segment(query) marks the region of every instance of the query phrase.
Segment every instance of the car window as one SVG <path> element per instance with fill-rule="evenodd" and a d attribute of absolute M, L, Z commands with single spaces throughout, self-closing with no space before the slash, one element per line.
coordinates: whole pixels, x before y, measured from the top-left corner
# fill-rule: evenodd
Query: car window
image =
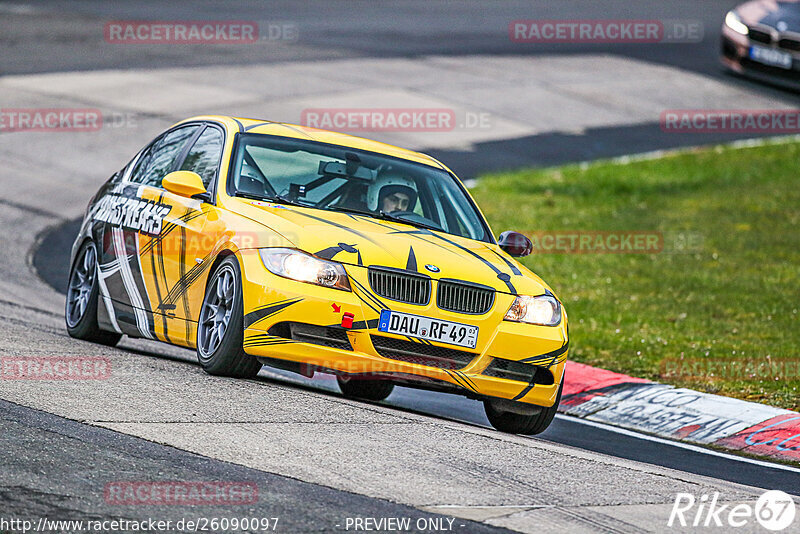
<path fill-rule="evenodd" d="M 216 175 L 219 167 L 223 143 L 223 136 L 221 131 L 213 127 L 207 127 L 199 137 L 190 150 L 181 166 L 181 170 L 191 171 L 197 173 L 202 179 L 204 186 L 208 189 Z"/>
<path fill-rule="evenodd" d="M 258 134 L 241 135 L 236 154 L 231 193 L 269 198 L 317 209 L 355 211 L 378 218 L 391 218 L 436 230 L 485 242 L 491 240 L 482 217 L 453 177 L 443 170 L 375 153 L 310 141 L 275 137 Z"/>
<path fill-rule="evenodd" d="M 446 226 L 450 228 L 452 233 L 476 239 L 480 238 L 482 234 L 482 226 L 477 212 L 467 204 L 461 201 L 463 194 L 453 181 L 441 180 L 431 184 L 434 190 L 433 196 L 437 211 L 447 222 Z"/>
<path fill-rule="evenodd" d="M 174 130 L 164 135 L 154 142 L 139 161 L 131 176 L 131 181 L 160 188 L 164 176 L 171 171 L 186 145 L 198 130 L 199 125 L 192 125 Z"/>

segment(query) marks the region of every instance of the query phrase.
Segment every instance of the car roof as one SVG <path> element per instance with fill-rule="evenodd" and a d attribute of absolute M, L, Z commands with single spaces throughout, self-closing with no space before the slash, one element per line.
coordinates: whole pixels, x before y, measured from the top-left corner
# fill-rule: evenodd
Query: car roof
<path fill-rule="evenodd" d="M 189 122 L 204 121 L 211 121 L 225 124 L 230 131 L 280 136 L 315 141 L 350 148 L 373 152 L 416 162 L 450 171 L 445 165 L 429 155 L 388 144 L 347 134 L 293 124 L 257 119 L 217 115 L 205 115 L 190 118 L 180 121 L 177 125 Z"/>

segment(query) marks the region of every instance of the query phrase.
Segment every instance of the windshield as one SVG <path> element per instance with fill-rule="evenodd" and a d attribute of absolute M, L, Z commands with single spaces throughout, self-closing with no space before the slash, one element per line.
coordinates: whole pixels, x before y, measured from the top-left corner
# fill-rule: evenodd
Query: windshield
<path fill-rule="evenodd" d="M 319 209 L 358 213 L 371 217 L 389 219 L 477 240 L 491 242 L 487 227 L 474 205 L 453 177 L 443 170 L 375 153 L 315 142 L 257 134 L 240 135 L 237 146 L 231 194 L 268 199 Z"/>

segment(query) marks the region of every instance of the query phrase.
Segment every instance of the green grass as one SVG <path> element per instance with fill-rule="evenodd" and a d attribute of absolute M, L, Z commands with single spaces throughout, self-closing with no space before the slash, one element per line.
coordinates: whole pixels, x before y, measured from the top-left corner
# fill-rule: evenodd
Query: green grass
<path fill-rule="evenodd" d="M 472 192 L 496 232 L 511 229 L 525 232 L 572 231 L 654 231 L 664 235 L 664 251 L 653 254 L 534 254 L 522 259 L 524 264 L 548 282 L 564 303 L 570 318 L 571 359 L 623 373 L 796 410 L 800 409 L 800 371 L 796 365 L 782 376 L 726 377 L 718 373 L 687 377 L 663 372 L 663 361 L 676 360 L 701 365 L 710 361 L 729 360 L 752 364 L 800 360 L 800 142 L 745 148 L 716 147 L 677 154 L 658 159 L 629 163 L 601 162 L 590 165 L 528 170 L 482 176 Z"/>

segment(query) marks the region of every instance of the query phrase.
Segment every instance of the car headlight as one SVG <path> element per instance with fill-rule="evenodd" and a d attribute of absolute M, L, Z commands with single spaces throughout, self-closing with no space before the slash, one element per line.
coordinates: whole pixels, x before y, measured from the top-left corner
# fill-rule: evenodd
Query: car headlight
<path fill-rule="evenodd" d="M 561 321 L 561 306 L 559 301 L 550 295 L 535 296 L 537 297 L 525 296 L 517 296 L 504 317 L 505 320 L 545 326 L 557 326 Z"/>
<path fill-rule="evenodd" d="M 323 260 L 298 250 L 282 248 L 265 248 L 258 251 L 267 270 L 279 276 L 299 281 L 336 289 L 351 291 L 348 277 L 344 268 L 340 263 Z"/>
<path fill-rule="evenodd" d="M 725 21 L 725 25 L 734 31 L 740 34 L 744 35 L 748 35 L 749 31 L 748 27 L 743 23 L 738 15 L 733 11 L 729 11 L 726 16 Z"/>

